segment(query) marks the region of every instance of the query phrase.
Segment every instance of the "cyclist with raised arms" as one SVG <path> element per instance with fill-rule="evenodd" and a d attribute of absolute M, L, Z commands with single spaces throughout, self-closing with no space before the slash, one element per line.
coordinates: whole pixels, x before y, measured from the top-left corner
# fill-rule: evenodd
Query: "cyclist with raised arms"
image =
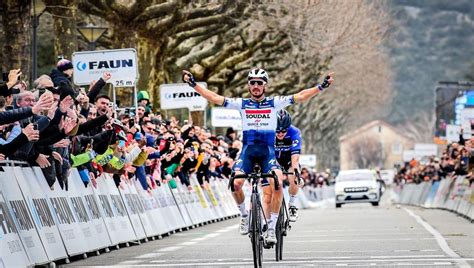
<path fill-rule="evenodd" d="M 292 123 L 291 116 L 286 110 L 282 109 L 277 114 L 276 140 L 275 141 L 275 155 L 278 163 L 284 171 L 293 172 L 300 169 L 299 162 L 299 158 L 301 151 L 302 142 L 300 130 L 291 124 Z M 295 204 L 296 198 L 299 188 L 302 184 L 300 179 L 298 183 L 295 180 L 295 175 L 288 175 L 289 184 L 290 184 L 288 192 L 290 197 L 289 202 L 289 220 L 294 223 L 297 219 L 297 208 Z M 272 199 L 271 190 L 266 186 L 263 190 L 263 206 L 267 219 L 270 214 L 269 210 Z"/>
<path fill-rule="evenodd" d="M 248 75 L 248 87 L 251 98 L 227 98 L 196 84 L 195 80 L 192 74 L 187 71 L 183 71 L 183 81 L 187 83 L 199 93 L 203 97 L 209 101 L 226 108 L 239 110 L 242 116 L 243 124 L 243 147 L 239 158 L 234 164 L 233 169 L 236 174 L 251 173 L 253 165 L 256 163 L 260 164 L 263 173 L 267 173 L 274 169 L 281 186 L 282 184 L 283 174 L 278 165 L 275 156 L 274 146 L 275 142 L 275 131 L 277 124 L 277 111 L 298 102 L 304 102 L 321 92 L 326 88 L 334 81 L 332 72 L 327 76 L 322 84 L 311 88 L 305 89 L 293 95 L 287 96 L 266 97 L 265 92 L 267 88 L 269 80 L 267 72 L 261 68 L 251 69 Z M 270 219 L 265 237 L 264 237 L 266 244 L 276 244 L 275 228 L 283 196 L 282 187 L 277 190 L 274 189 L 273 181 L 270 180 L 271 189 L 273 189 L 272 196 Z M 242 188 L 244 180 L 236 180 L 234 183 L 235 188 L 233 196 L 239 208 L 241 215 L 240 232 L 243 236 L 249 232 L 249 225 L 248 212 L 245 206 L 245 196 Z"/>

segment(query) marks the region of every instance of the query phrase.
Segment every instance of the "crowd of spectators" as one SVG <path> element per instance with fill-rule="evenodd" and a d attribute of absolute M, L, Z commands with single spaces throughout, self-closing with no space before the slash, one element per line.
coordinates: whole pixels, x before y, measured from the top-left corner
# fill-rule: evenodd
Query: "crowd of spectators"
<path fill-rule="evenodd" d="M 413 159 L 411 161 L 407 162 L 400 168 L 399 168 L 394 180 L 395 184 L 414 183 L 418 184 L 424 181 L 438 181 L 448 177 L 465 176 L 472 183 L 474 176 L 473 177 L 474 165 L 474 156 L 473 149 L 474 137 L 466 141 L 463 137 L 462 129 L 461 131 L 459 141 L 448 144 L 446 148 L 442 151 L 441 157 L 431 156 L 425 161 L 420 161 Z"/>
<path fill-rule="evenodd" d="M 167 119 L 152 111 L 147 91 L 141 91 L 138 95 L 139 104 L 137 109 L 114 109 L 109 96 L 100 93 L 111 77 L 111 73 L 104 73 L 100 79 L 93 81 L 87 92 L 72 83 L 73 67 L 71 61 L 62 58 L 50 75 L 42 75 L 35 80 L 31 88 L 21 80 L 21 70 L 11 70 L 0 85 L 0 160 L 13 160 L 26 161 L 32 166 L 40 167 L 49 186 L 53 189 L 55 182 L 59 182 L 60 187 L 67 190 L 68 185 L 67 181 L 72 167 L 76 167 L 85 185 L 96 184 L 96 179 L 104 172 L 110 173 L 119 187 L 122 180 L 137 179 L 145 190 L 149 190 L 159 184 L 176 177 L 191 189 L 189 179 L 191 174 L 195 173 L 200 184 L 205 186 L 210 177 L 229 177 L 231 168 L 242 146 L 235 131 L 230 127 L 224 136 L 215 136 L 207 129 L 196 126 L 189 122 L 182 124 L 174 117 Z"/>
<path fill-rule="evenodd" d="M 49 75 L 44 74 L 35 80 L 31 88 L 21 78 L 21 69 L 11 70 L 0 85 L 0 160 L 11 160 L 26 161 L 29 165 L 40 167 L 51 190 L 57 180 L 62 189 L 68 189 L 68 179 L 72 167 L 77 168 L 84 184 L 96 186 L 96 180 L 104 172 L 111 174 L 117 186 L 124 180 L 138 180 L 144 190 L 150 190 L 159 185 L 176 178 L 191 190 L 190 175 L 195 174 L 199 183 L 205 188 L 211 177 L 222 178 L 230 176 L 232 166 L 241 151 L 242 144 L 233 128 L 228 128 L 224 136 L 213 135 L 209 130 L 186 121 L 182 123 L 174 117 L 164 119 L 161 114 L 153 111 L 147 91 L 140 91 L 137 96 L 138 108 L 119 109 L 114 108 L 109 97 L 101 92 L 111 77 L 111 73 L 104 73 L 98 80 L 91 83 L 87 92 L 72 83 L 73 67 L 71 61 L 62 58 Z M 318 187 L 329 185 L 331 178 L 330 171 L 318 173 L 303 167 L 301 174 L 307 186 Z"/>

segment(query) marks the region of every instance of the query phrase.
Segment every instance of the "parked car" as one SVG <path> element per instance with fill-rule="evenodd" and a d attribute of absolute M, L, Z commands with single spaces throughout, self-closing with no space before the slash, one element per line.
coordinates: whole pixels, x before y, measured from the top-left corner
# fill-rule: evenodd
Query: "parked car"
<path fill-rule="evenodd" d="M 347 203 L 353 203 L 368 202 L 375 206 L 379 205 L 381 189 L 380 190 L 381 185 L 372 171 L 368 169 L 361 169 L 357 170 L 341 170 L 336 178 L 335 189 L 335 201 L 336 209 Z"/>

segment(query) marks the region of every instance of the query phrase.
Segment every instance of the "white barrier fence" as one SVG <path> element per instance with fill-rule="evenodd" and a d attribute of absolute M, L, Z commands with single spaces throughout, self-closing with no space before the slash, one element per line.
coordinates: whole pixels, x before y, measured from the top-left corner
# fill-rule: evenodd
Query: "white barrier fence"
<path fill-rule="evenodd" d="M 190 191 L 178 182 L 174 190 L 166 184 L 151 191 L 144 191 L 137 181 L 123 182 L 118 189 L 112 178 L 106 174 L 97 179 L 97 187 L 85 187 L 76 169 L 73 169 L 69 179 L 69 190 L 64 192 L 56 181 L 53 191 L 49 188 L 40 169 L 28 167 L 0 167 L 0 267 L 22 267 L 45 264 L 76 255 L 85 254 L 121 244 L 173 233 L 177 230 L 188 229 L 202 224 L 236 216 L 239 212 L 227 187 L 228 180 L 212 180 L 204 190 L 198 183 L 195 177 L 190 178 L 194 190 Z"/>
<path fill-rule="evenodd" d="M 419 184 L 404 184 L 395 189 L 395 192 L 398 193 L 397 200 L 401 204 L 415 205 L 427 208 L 437 208 L 449 210 L 465 217 L 473 221 L 474 219 L 474 184 L 469 185 L 469 181 L 463 176 L 459 176 L 455 177 L 449 177 L 439 181 L 429 182 L 423 182 Z"/>
<path fill-rule="evenodd" d="M 73 168 L 70 175 L 68 191 L 62 190 L 57 182 L 53 185 L 54 191 L 49 187 L 39 167 L 0 167 L 0 268 L 9 267 L 22 267 L 46 264 L 62 259 L 69 261 L 68 257 L 93 252 L 99 254 L 99 249 L 106 249 L 133 241 L 149 240 L 167 234 L 235 216 L 239 214 L 231 193 L 227 188 L 228 179 L 213 179 L 204 187 L 199 184 L 195 176 L 190 177 L 192 190 L 177 182 L 175 189 L 166 184 L 149 191 L 143 190 L 139 182 L 135 180 L 121 183 L 120 187 L 116 187 L 114 180 L 109 174 L 104 174 L 97 179 L 97 187 L 85 187 L 77 170 Z M 297 207 L 302 208 L 311 207 L 311 200 L 317 194 L 317 201 L 334 197 L 334 187 L 318 188 L 308 199 L 304 191 L 300 191 L 297 197 Z M 285 188 L 285 200 L 289 201 L 288 188 Z M 246 195 L 250 195 L 250 185 L 246 184 Z"/>

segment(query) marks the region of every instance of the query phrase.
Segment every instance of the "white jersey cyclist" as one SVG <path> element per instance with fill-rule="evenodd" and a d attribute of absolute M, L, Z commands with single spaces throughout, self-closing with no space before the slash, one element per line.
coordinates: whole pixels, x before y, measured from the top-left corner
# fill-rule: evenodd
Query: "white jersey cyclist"
<path fill-rule="evenodd" d="M 332 72 L 327 76 L 322 84 L 314 87 L 302 90 L 292 96 L 274 97 L 265 97 L 265 91 L 269 81 L 267 73 L 262 69 L 257 68 L 251 70 L 248 75 L 248 87 L 251 98 L 227 98 L 202 87 L 196 83 L 192 74 L 187 71 L 183 71 L 183 81 L 187 83 L 199 93 L 203 97 L 214 104 L 221 105 L 226 108 L 235 109 L 239 110 L 243 119 L 243 146 L 238 160 L 234 163 L 233 170 L 238 174 L 245 173 L 249 174 L 252 170 L 253 165 L 256 163 L 260 164 L 263 173 L 267 173 L 273 168 L 277 176 L 280 184 L 282 186 L 283 174 L 276 160 L 274 147 L 276 134 L 275 130 L 277 126 L 277 111 L 297 102 L 302 102 L 308 100 L 322 91 L 330 85 L 334 81 Z M 270 220 L 268 223 L 268 229 L 264 237 L 266 244 L 276 244 L 275 228 L 283 196 L 282 187 L 276 190 L 272 187 L 268 187 L 272 189 L 271 199 Z M 233 196 L 239 208 L 241 215 L 240 233 L 244 235 L 248 232 L 248 212 L 245 207 L 245 196 L 242 189 L 244 181 L 235 179 Z"/>
<path fill-rule="evenodd" d="M 248 98 L 225 98 L 223 106 L 226 108 L 239 110 L 242 116 L 243 136 L 243 147 L 238 160 L 234 163 L 233 170 L 237 171 L 241 170 L 247 174 L 251 172 L 254 163 L 259 163 L 264 173 L 268 173 L 273 169 L 278 169 L 279 167 L 276 160 L 274 147 L 276 134 L 275 133 L 277 122 L 277 111 L 294 103 L 294 96 L 285 96 L 283 97 L 266 97 L 259 101 Z M 266 185 L 268 181 L 264 180 L 263 183 Z"/>

